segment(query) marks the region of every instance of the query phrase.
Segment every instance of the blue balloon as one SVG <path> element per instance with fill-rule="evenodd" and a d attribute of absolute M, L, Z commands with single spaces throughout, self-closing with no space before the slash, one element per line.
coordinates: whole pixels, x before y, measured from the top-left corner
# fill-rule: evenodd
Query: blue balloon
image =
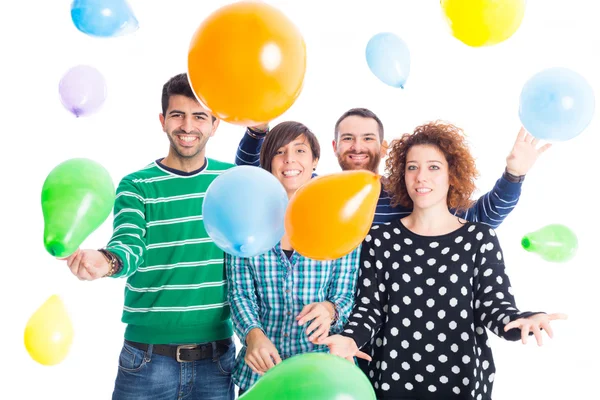
<path fill-rule="evenodd" d="M 377 34 L 370 39 L 366 48 L 366 57 L 367 63 L 370 69 L 375 76 L 387 85 L 398 88 L 403 88 L 410 72 L 410 52 L 405 42 L 393 33 L 384 32 Z"/>
<path fill-rule="evenodd" d="M 544 70 L 531 77 L 525 84 L 520 96 L 519 116 L 522 124 L 535 138 L 551 141 L 565 141 L 573 138 L 580 134 L 589 124 L 594 114 L 595 104 L 594 90 L 580 74 L 566 68 L 555 67 Z"/>
<path fill-rule="evenodd" d="M 282 184 L 271 174 L 262 168 L 250 166 L 238 166 L 228 170 L 213 181 L 206 192 L 203 204 L 203 218 L 206 231 L 218 247 L 227 253 L 241 257 L 252 257 L 263 253 L 274 247 L 281 239 L 285 233 L 284 221 L 288 198 Z"/>
<path fill-rule="evenodd" d="M 139 26 L 138 22 L 127 2 L 124 0 L 74 0 L 71 6 L 71 16 L 74 24 L 78 30 L 88 35 L 96 37 L 106 37 L 121 36 L 137 30 Z"/>

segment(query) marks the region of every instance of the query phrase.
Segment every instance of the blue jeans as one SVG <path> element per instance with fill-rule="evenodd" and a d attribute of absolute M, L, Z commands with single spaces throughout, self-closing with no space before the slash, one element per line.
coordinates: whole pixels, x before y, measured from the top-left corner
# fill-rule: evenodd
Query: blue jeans
<path fill-rule="evenodd" d="M 112 399 L 119 400 L 233 400 L 235 396 L 234 385 L 231 376 L 235 361 L 235 345 L 233 341 L 224 354 L 216 354 L 211 358 L 189 362 L 179 362 L 173 358 L 152 353 L 152 344 L 144 351 L 134 347 L 125 342 L 121 351 L 119 359 L 118 372 Z M 217 348 L 213 341 L 213 352 Z"/>

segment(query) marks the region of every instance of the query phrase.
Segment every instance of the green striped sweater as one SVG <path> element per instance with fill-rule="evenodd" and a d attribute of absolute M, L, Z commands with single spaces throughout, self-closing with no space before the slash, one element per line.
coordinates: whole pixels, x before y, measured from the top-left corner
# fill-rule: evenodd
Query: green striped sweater
<path fill-rule="evenodd" d="M 114 212 L 114 231 L 107 248 L 123 261 L 123 269 L 113 277 L 127 277 L 122 321 L 127 324 L 125 338 L 131 341 L 153 344 L 178 344 L 207 342 L 232 337 L 232 330 L 229 306 L 227 302 L 227 285 L 224 266 L 224 253 L 214 243 L 205 230 L 202 214 L 202 204 L 207 189 L 213 180 L 234 165 L 207 158 L 203 169 L 189 174 L 169 169 L 157 161 L 150 164 L 145 168 L 123 178 L 117 190 Z"/>

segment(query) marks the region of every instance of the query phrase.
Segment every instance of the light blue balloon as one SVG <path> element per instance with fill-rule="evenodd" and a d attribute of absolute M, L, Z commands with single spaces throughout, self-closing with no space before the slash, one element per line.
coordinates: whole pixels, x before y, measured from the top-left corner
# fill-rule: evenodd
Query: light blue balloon
<path fill-rule="evenodd" d="M 405 42 L 393 33 L 385 32 L 374 35 L 369 41 L 366 48 L 366 58 L 368 66 L 374 75 L 383 82 L 388 85 L 397 88 L 403 88 L 410 73 L 410 52 Z"/>
<path fill-rule="evenodd" d="M 566 141 L 579 135 L 589 124 L 594 114 L 595 108 L 595 99 L 593 90 L 584 77 L 577 73 L 566 68 L 557 67 L 544 70 L 531 77 L 525 84 L 520 96 L 519 116 L 522 124 L 534 137 L 549 141 Z"/>
<path fill-rule="evenodd" d="M 288 202 L 288 197 L 281 183 L 271 174 L 262 168 L 250 166 L 238 166 L 228 170 L 213 181 L 206 192 L 203 204 L 203 218 L 206 231 L 218 247 L 227 253 L 241 257 L 252 257 L 263 253 L 271 249 L 280 241 L 284 234 L 284 220 Z"/>
<path fill-rule="evenodd" d="M 138 22 L 127 2 L 124 0 L 74 0 L 71 6 L 71 16 L 74 24 L 78 30 L 88 35 L 96 37 L 106 37 L 121 36 L 136 31 L 139 26 Z"/>

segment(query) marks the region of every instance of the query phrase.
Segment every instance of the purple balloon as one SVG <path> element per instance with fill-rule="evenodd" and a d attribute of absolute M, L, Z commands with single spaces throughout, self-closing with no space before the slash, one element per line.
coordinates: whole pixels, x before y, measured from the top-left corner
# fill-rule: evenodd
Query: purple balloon
<path fill-rule="evenodd" d="M 99 71 L 91 66 L 81 65 L 72 68 L 63 76 L 59 84 L 59 92 L 61 101 L 65 108 L 78 117 L 92 114 L 98 110 L 105 100 L 107 93 L 105 79 Z"/>

